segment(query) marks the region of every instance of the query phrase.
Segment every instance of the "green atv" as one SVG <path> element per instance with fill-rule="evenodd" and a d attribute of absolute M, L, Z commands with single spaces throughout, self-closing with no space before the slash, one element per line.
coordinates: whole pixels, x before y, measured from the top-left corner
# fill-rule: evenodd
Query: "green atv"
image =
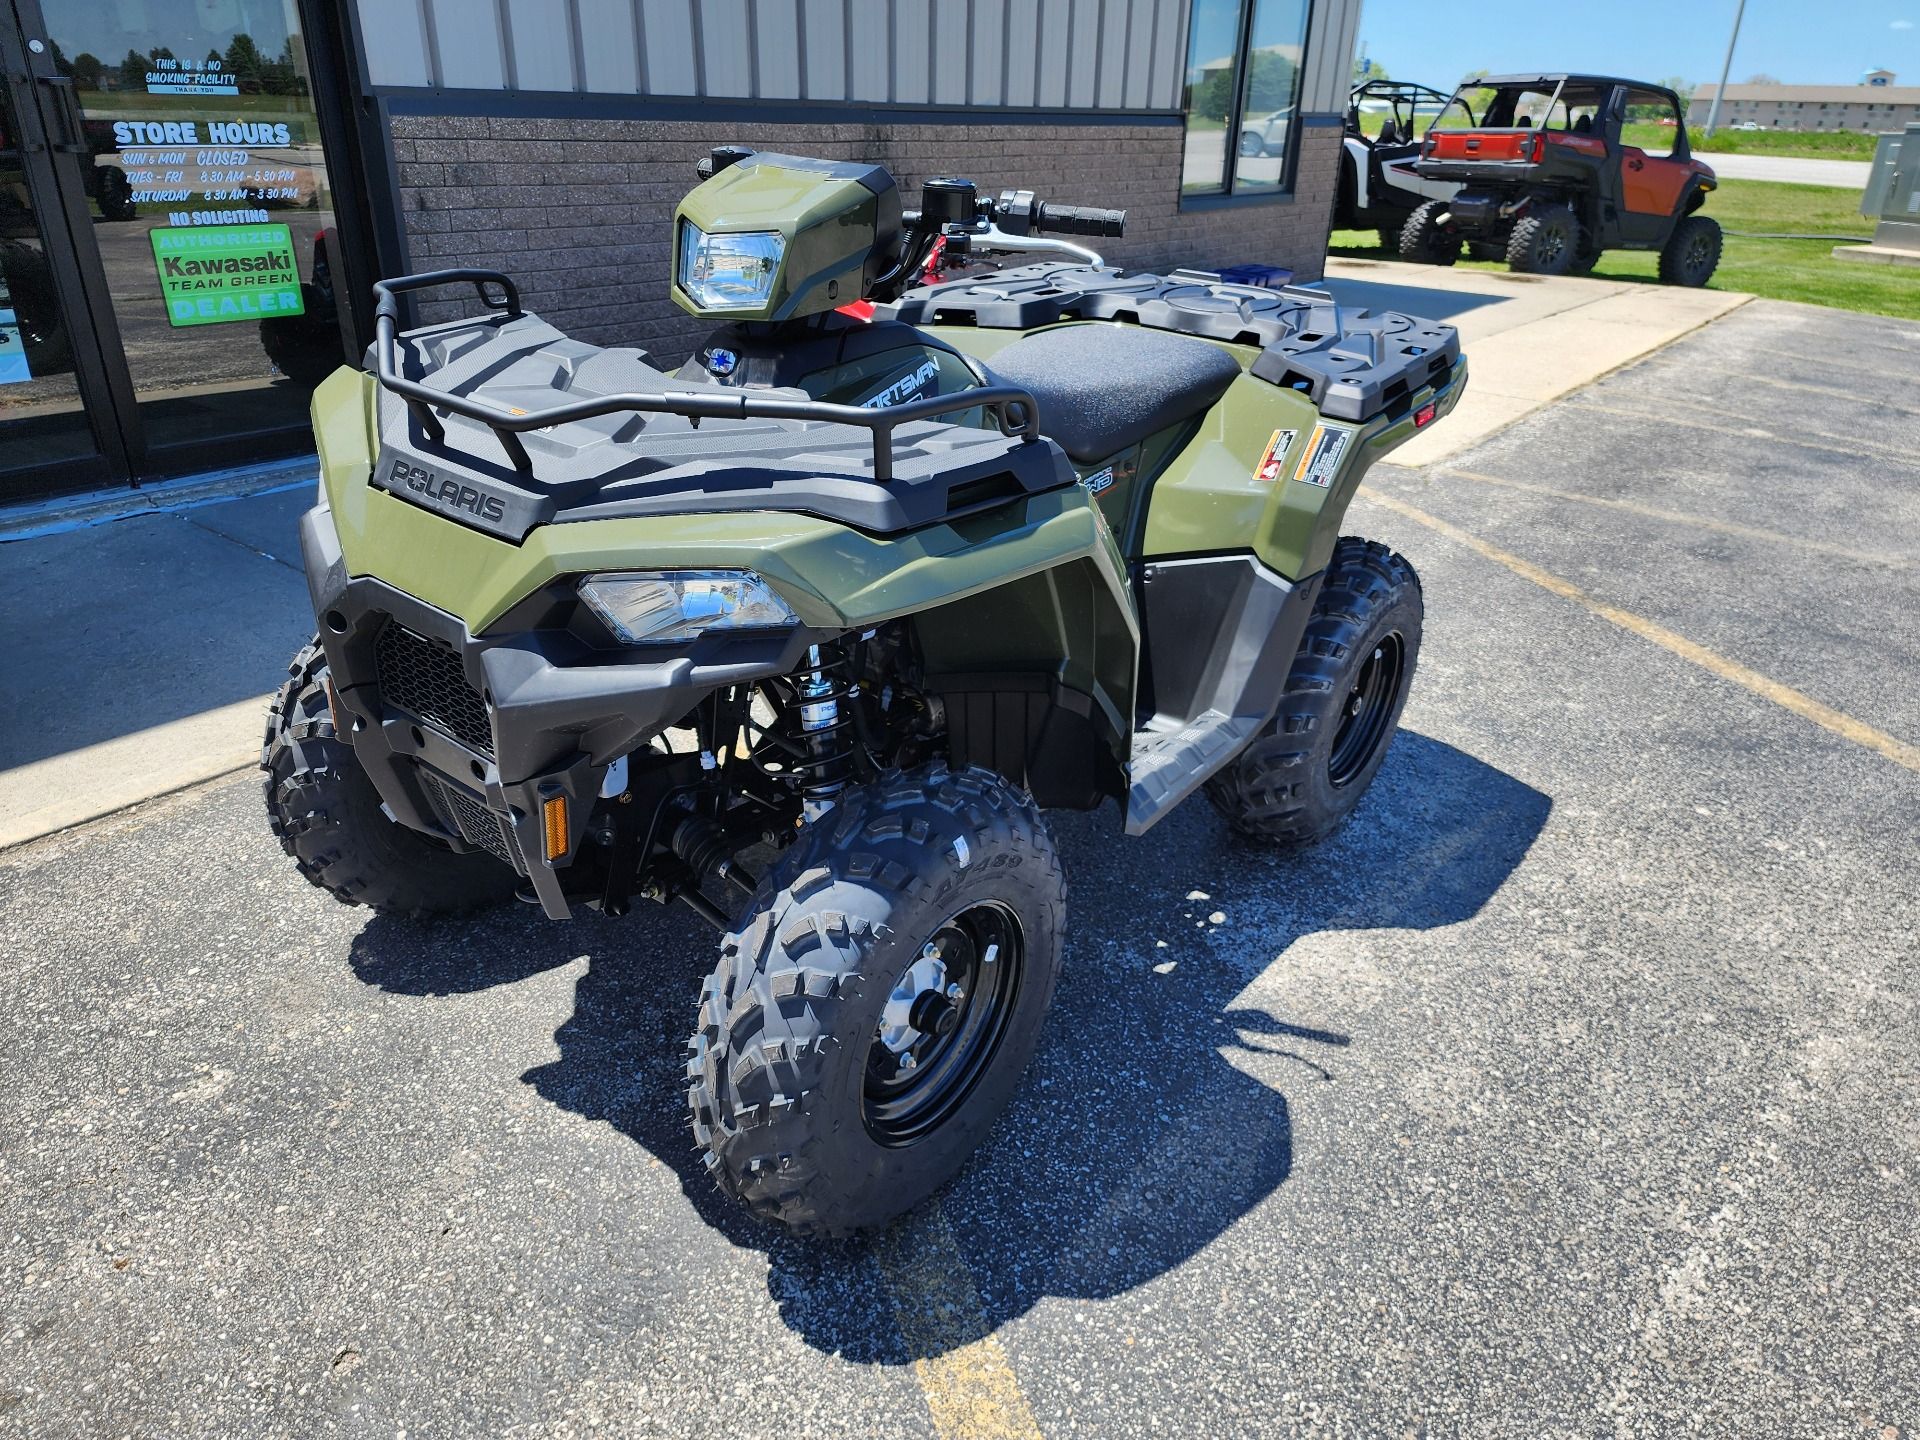
<path fill-rule="evenodd" d="M 911 212 L 884 169 L 722 148 L 676 215 L 674 299 L 721 327 L 671 375 L 640 350 L 580 344 L 525 310 L 506 276 L 462 269 L 380 283 L 371 374 L 339 370 L 315 394 L 322 491 L 301 529 L 318 631 L 274 705 L 263 760 L 272 827 L 305 876 L 345 901 L 400 913 L 459 913 L 519 893 L 559 920 L 583 905 L 619 916 L 637 899 L 688 904 L 724 937 L 692 1020 L 687 1075 L 693 1130 L 711 1176 L 758 1215 L 810 1235 L 883 1224 L 952 1178 L 1006 1105 L 1036 1047 L 1062 956 L 1066 883 L 1042 811 L 1117 803 L 1128 835 L 1140 835 L 1200 787 L 1232 828 L 1284 854 L 1323 839 L 1350 814 L 1378 771 L 1416 668 L 1423 602 L 1412 567 L 1383 545 L 1339 536 L 1340 521 L 1368 465 L 1454 406 L 1466 374 L 1451 327 L 1340 308 L 1322 291 L 1236 287 L 1203 272 L 1124 274 L 1060 234 L 1118 234 L 1125 216 L 934 179 Z M 399 332 L 404 292 L 470 283 L 484 313 Z M 948 266 L 985 252 L 1040 253 L 1046 261 L 922 284 L 935 251 Z"/>

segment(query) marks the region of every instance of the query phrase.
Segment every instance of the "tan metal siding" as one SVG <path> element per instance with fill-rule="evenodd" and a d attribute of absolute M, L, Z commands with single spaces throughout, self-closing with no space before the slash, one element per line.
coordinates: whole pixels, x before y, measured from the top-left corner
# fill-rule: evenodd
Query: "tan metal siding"
<path fill-rule="evenodd" d="M 521 90 L 564 91 L 576 89 L 573 61 L 573 11 L 567 0 L 506 0 L 508 35 L 513 61 L 514 88 Z"/>
<path fill-rule="evenodd" d="M 644 95 L 1105 110 L 1177 110 L 1181 105 L 1189 0 L 355 0 L 374 85 Z M 1308 114 L 1343 111 L 1360 11 L 1360 0 L 1313 0 L 1301 101 Z"/>

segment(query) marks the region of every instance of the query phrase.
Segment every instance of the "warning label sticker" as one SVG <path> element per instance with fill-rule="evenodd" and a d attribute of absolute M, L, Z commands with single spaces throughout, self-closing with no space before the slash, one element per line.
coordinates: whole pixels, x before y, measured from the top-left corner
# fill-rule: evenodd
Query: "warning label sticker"
<path fill-rule="evenodd" d="M 1353 431 L 1332 428 L 1322 424 L 1316 427 L 1293 474 L 1292 479 L 1324 488 L 1330 487 L 1353 435 Z"/>
<path fill-rule="evenodd" d="M 1291 429 L 1275 430 L 1253 475 L 1256 480 L 1269 483 L 1277 482 L 1281 478 L 1286 455 L 1297 436 L 1298 431 Z"/>

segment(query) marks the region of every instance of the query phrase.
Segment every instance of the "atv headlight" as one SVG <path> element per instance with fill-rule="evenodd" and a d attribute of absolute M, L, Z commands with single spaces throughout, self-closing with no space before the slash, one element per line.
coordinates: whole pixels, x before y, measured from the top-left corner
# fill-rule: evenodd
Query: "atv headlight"
<path fill-rule="evenodd" d="M 617 638 L 628 644 L 687 640 L 711 629 L 750 630 L 785 628 L 798 623 L 795 613 L 760 577 L 748 571 L 609 572 L 590 576 L 577 587 L 581 598 Z"/>
<path fill-rule="evenodd" d="M 701 309 L 757 309 L 765 306 L 771 297 L 784 252 L 784 237 L 776 232 L 722 233 L 709 235 L 690 222 L 681 221 L 678 273 L 680 287 Z"/>

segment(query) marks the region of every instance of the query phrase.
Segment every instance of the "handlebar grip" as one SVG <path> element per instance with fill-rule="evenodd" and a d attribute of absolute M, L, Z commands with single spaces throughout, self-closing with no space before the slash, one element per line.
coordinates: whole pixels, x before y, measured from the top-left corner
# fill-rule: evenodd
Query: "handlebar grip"
<path fill-rule="evenodd" d="M 1117 237 L 1122 236 L 1127 212 L 1121 209 L 1072 206 L 1042 202 L 1034 206 L 1033 228 L 1038 231 L 1080 235 Z"/>

